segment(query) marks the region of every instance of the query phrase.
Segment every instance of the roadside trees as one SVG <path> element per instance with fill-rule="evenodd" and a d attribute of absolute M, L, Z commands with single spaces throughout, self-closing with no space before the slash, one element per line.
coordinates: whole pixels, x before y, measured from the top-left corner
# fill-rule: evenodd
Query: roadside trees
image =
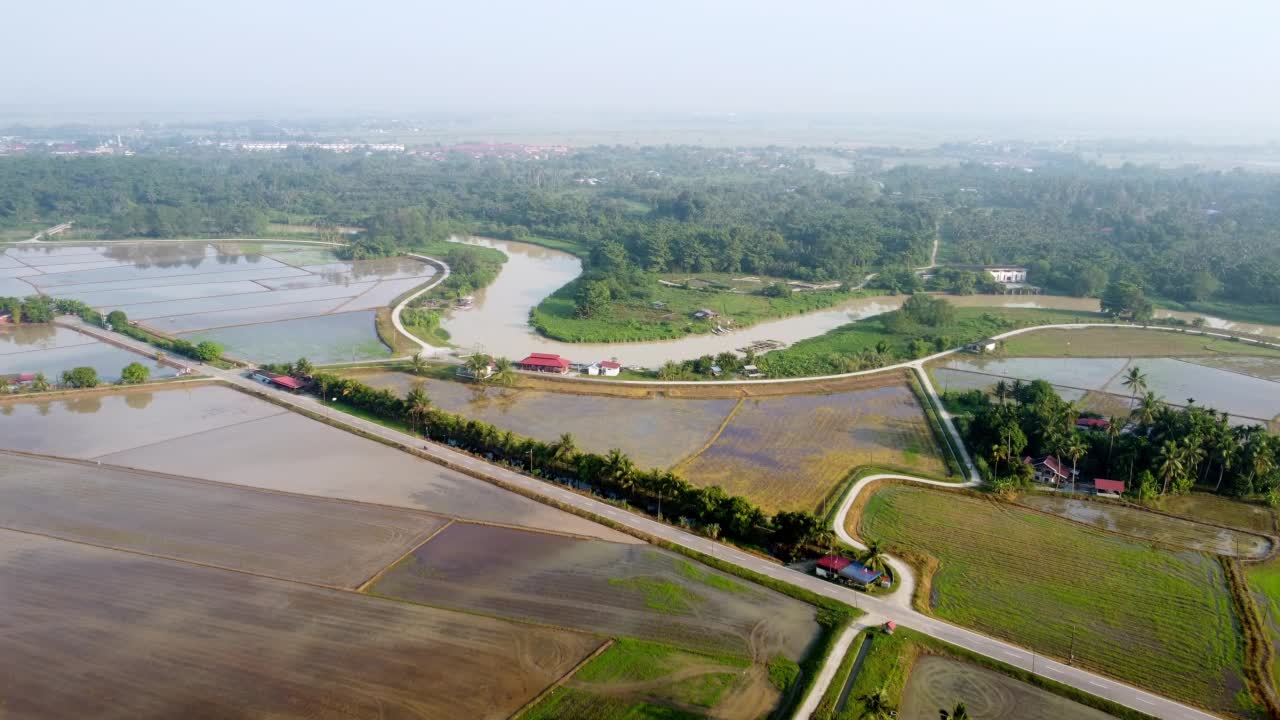
<path fill-rule="evenodd" d="M 91 367 L 86 367 L 82 366 L 62 373 L 61 380 L 61 384 L 68 387 L 77 388 L 91 388 L 95 387 L 100 383 L 95 369 Z"/>
<path fill-rule="evenodd" d="M 125 366 L 121 372 L 121 384 L 140 384 L 145 382 L 149 379 L 150 373 L 150 369 L 141 363 L 135 361 Z"/>

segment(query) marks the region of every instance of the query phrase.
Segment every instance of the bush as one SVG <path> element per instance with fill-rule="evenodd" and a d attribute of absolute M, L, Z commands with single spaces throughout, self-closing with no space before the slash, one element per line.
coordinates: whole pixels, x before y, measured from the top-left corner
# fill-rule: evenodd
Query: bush
<path fill-rule="evenodd" d="M 100 383 L 95 368 L 82 366 L 62 373 L 61 382 L 64 386 L 75 388 L 91 388 L 95 387 Z"/>
<path fill-rule="evenodd" d="M 149 378 L 151 369 L 139 362 L 132 362 L 123 368 L 121 374 L 121 380 L 122 384 L 140 384 L 146 382 Z"/>
<path fill-rule="evenodd" d="M 206 362 L 212 361 L 218 359 L 221 355 L 223 351 L 222 346 L 215 342 L 206 340 L 201 342 L 195 346 L 193 357 L 199 360 Z"/>

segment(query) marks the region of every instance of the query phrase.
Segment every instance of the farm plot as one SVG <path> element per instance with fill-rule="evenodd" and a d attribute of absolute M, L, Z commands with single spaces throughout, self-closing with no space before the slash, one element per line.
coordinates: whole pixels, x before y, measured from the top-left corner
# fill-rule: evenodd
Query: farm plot
<path fill-rule="evenodd" d="M 903 700 L 898 717 L 902 720 L 937 720 L 940 708 L 950 708 L 957 702 L 963 702 L 972 717 L 987 720 L 1023 720 L 1030 717 L 1039 720 L 1108 720 L 1112 715 L 1080 704 L 994 671 L 955 659 L 927 655 L 918 659 L 911 669 L 903 694 Z"/>
<path fill-rule="evenodd" d="M 522 720 L 545 720 L 588 717 L 597 720 L 636 718 L 700 718 L 705 716 L 751 720 L 766 716 L 778 703 L 781 694 L 769 683 L 767 676 L 745 658 L 692 653 L 656 643 L 623 638 L 578 671 L 568 682 L 521 716 Z"/>
<path fill-rule="evenodd" d="M 32 324 L 0 329 L 0 375 L 28 373 L 43 373 L 50 382 L 57 382 L 62 372 L 81 366 L 93 367 L 102 382 L 117 382 L 124 367 L 134 362 L 141 363 L 149 368 L 153 379 L 177 376 L 177 371 L 174 367 L 156 362 L 150 358 L 60 326 Z"/>
<path fill-rule="evenodd" d="M 777 654 L 798 661 L 818 632 L 814 607 L 774 592 L 739 580 L 652 547 L 590 541 L 528 531 L 455 523 L 419 548 L 376 581 L 369 591 L 378 595 L 553 625 L 661 642 L 696 651 L 744 656 L 767 662 Z"/>
<path fill-rule="evenodd" d="M 194 340 L 211 339 L 223 343 L 232 354 L 259 360 L 281 361 L 307 352 L 317 361 L 386 356 L 387 350 L 377 339 L 372 312 L 436 275 L 434 266 L 413 258 L 389 258 L 343 262 L 327 249 L 276 244 L 180 242 L 67 247 L 68 253 L 47 256 L 37 251 L 6 254 L 6 273 L 23 273 L 23 283 L 52 296 L 80 299 L 101 310 L 122 310 L 133 320 L 161 333 L 184 334 Z M 302 320 L 333 320 L 326 324 Z"/>
<path fill-rule="evenodd" d="M 1272 544 L 1268 538 L 1254 533 L 1239 532 L 1206 524 L 1123 506 L 1028 492 L 1019 498 L 1019 503 L 1031 508 L 1095 526 L 1109 531 L 1188 549 L 1251 559 L 1263 558 L 1271 552 Z"/>
<path fill-rule="evenodd" d="M 1224 496 L 1201 493 L 1170 496 L 1161 499 L 1158 508 L 1162 511 L 1196 520 L 1222 525 L 1260 534 L 1276 535 L 1280 527 L 1275 509 L 1262 504 L 1232 499 Z"/>
<path fill-rule="evenodd" d="M 1004 341 L 1002 351 L 1006 356 L 1039 357 L 1116 357 L 1118 349 L 1130 357 L 1183 357 L 1202 356 L 1206 358 L 1245 355 L 1267 356 L 1280 359 L 1280 352 L 1260 346 L 1186 333 L 1130 328 L 1099 327 L 1078 329 L 1046 329 L 1015 336 Z"/>
<path fill-rule="evenodd" d="M 360 381 L 376 388 L 389 388 L 403 395 L 416 382 L 423 382 L 434 405 L 444 410 L 489 423 L 522 435 L 548 442 L 556 441 L 561 433 L 570 432 L 582 449 L 601 453 L 618 447 L 642 467 L 668 467 L 697 450 L 710 440 L 737 402 L 732 399 L 689 400 L 658 397 L 641 399 L 583 395 L 536 390 L 490 388 L 442 380 L 422 379 L 398 371 L 356 374 Z"/>
<path fill-rule="evenodd" d="M 274 490 L 415 509 L 495 523 L 527 526 L 630 543 L 640 541 L 585 519 L 552 508 L 483 481 L 296 414 L 226 387 L 204 386 L 199 388 L 98 395 L 73 400 L 0 402 L 0 417 L 5 417 L 5 432 L 0 435 L 0 448 L 103 461 L 108 464 Z M 20 419 L 10 431 L 8 416 Z"/>
<path fill-rule="evenodd" d="M 64 718 L 225 717 L 321 718 L 506 718 L 593 651 L 602 640 L 586 634 L 525 625 L 166 560 L 0 530 L 0 615 L 8 619 L 0 672 L 5 681 L 4 711 L 16 717 Z"/>
<path fill-rule="evenodd" d="M 945 474 L 945 467 L 923 411 L 911 390 L 904 384 L 896 384 L 824 395 L 800 395 L 745 399 L 718 437 L 704 450 L 678 467 L 683 475 L 698 485 L 719 485 L 731 494 L 742 494 L 770 512 L 785 510 L 816 511 L 854 467 L 869 464 L 886 465 L 928 474 Z"/>
<path fill-rule="evenodd" d="M 875 538 L 907 556 L 935 558 L 938 568 L 922 590 L 936 616 L 1059 657 L 1073 656 L 1076 664 L 1218 712 L 1241 713 L 1243 645 L 1222 568 L 1216 559 L 1199 553 L 1167 551 L 998 501 L 942 491 L 892 485 L 876 490 L 859 518 L 850 518 L 850 530 L 865 538 Z"/>
<path fill-rule="evenodd" d="M 76 462 L 19 456 L 0 452 L 0 527 L 31 532 L 97 545 L 137 551 L 287 579 L 344 587 L 356 587 L 449 522 L 444 518 L 403 510 L 274 493 L 172 477 L 163 477 Z"/>
<path fill-rule="evenodd" d="M 1268 562 L 1249 566 L 1247 570 L 1247 580 L 1262 616 L 1263 623 L 1275 653 L 1271 674 L 1273 683 L 1280 684 L 1280 560 L 1274 559 Z"/>

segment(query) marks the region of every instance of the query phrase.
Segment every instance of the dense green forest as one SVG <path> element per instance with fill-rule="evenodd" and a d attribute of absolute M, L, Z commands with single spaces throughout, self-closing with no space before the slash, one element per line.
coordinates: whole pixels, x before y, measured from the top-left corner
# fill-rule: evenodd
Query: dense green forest
<path fill-rule="evenodd" d="M 812 280 L 859 280 L 870 270 L 925 265 L 935 236 L 940 236 L 944 263 L 1022 263 L 1031 269 L 1030 281 L 1055 292 L 1098 296 L 1111 279 L 1137 283 L 1149 296 L 1190 303 L 1209 301 L 1280 305 L 1280 176 L 1139 168 L 1106 169 L 1068 156 L 1040 158 L 1035 169 L 976 162 L 948 168 L 900 167 L 881 171 L 873 163 L 843 176 L 819 172 L 800 151 L 778 149 L 734 150 L 685 147 L 643 148 L 598 147 L 538 161 L 453 156 L 442 162 L 407 156 L 356 156 L 297 150 L 268 157 L 197 150 L 129 157 L 13 157 L 0 160 L 0 227 L 26 227 L 70 221 L 103 237 L 259 236 L 270 219 L 365 227 L 352 254 L 379 255 L 465 231 L 559 243 L 586 259 L 589 281 L 599 280 L 616 299 L 643 284 L 639 276 L 654 272 L 732 272 Z M 912 290 L 901 272 L 884 275 L 889 289 Z M 974 288 L 973 277 L 957 276 L 944 282 L 962 293 Z"/>

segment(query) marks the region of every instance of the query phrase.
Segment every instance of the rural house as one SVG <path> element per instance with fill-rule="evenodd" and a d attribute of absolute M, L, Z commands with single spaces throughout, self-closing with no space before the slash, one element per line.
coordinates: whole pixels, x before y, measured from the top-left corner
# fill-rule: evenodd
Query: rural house
<path fill-rule="evenodd" d="M 848 558 L 836 555 L 826 555 L 818 560 L 815 566 L 815 574 L 820 577 L 845 583 L 859 589 L 865 590 L 885 577 L 883 572 L 873 571 L 861 564 Z"/>
<path fill-rule="evenodd" d="M 1102 418 L 1091 418 L 1084 417 L 1076 419 L 1076 427 L 1082 430 L 1095 431 L 1104 431 L 1108 429 L 1111 423 L 1107 420 Z"/>
<path fill-rule="evenodd" d="M 819 577 L 830 579 L 836 578 L 841 570 L 850 565 L 853 561 L 847 558 L 836 555 L 826 555 L 818 560 L 815 567 L 815 574 Z"/>
<path fill-rule="evenodd" d="M 977 354 L 981 354 L 993 352 L 997 349 L 999 343 L 995 339 L 988 338 L 969 343 L 965 346 L 965 350 Z"/>
<path fill-rule="evenodd" d="M 621 369 L 621 364 L 614 361 L 603 361 L 593 364 L 587 367 L 587 375 L 618 376 Z"/>
<path fill-rule="evenodd" d="M 986 267 L 985 270 L 996 282 L 1005 283 L 1026 283 L 1028 274 L 1026 267 Z"/>
<path fill-rule="evenodd" d="M 1125 483 L 1122 481 L 1098 478 L 1094 479 L 1095 496 L 1117 498 L 1125 492 Z"/>
<path fill-rule="evenodd" d="M 1029 456 L 1024 457 L 1023 461 L 1033 466 L 1035 472 L 1034 480 L 1041 483 L 1050 484 L 1056 487 L 1060 483 L 1071 479 L 1073 471 L 1066 467 L 1055 457 L 1050 454 L 1039 459 L 1034 459 Z"/>
<path fill-rule="evenodd" d="M 555 354 L 533 353 L 515 364 L 517 368 L 525 371 L 564 374 L 568 373 L 570 369 L 570 361 Z"/>
<path fill-rule="evenodd" d="M 692 317 L 699 320 L 708 319 L 713 319 L 719 316 L 718 313 L 710 309 L 703 308 L 698 310 L 693 313 Z"/>
<path fill-rule="evenodd" d="M 251 374 L 250 378 L 259 382 L 292 392 L 296 392 L 305 388 L 308 383 L 293 377 L 274 373 L 262 370 L 256 370 Z"/>

